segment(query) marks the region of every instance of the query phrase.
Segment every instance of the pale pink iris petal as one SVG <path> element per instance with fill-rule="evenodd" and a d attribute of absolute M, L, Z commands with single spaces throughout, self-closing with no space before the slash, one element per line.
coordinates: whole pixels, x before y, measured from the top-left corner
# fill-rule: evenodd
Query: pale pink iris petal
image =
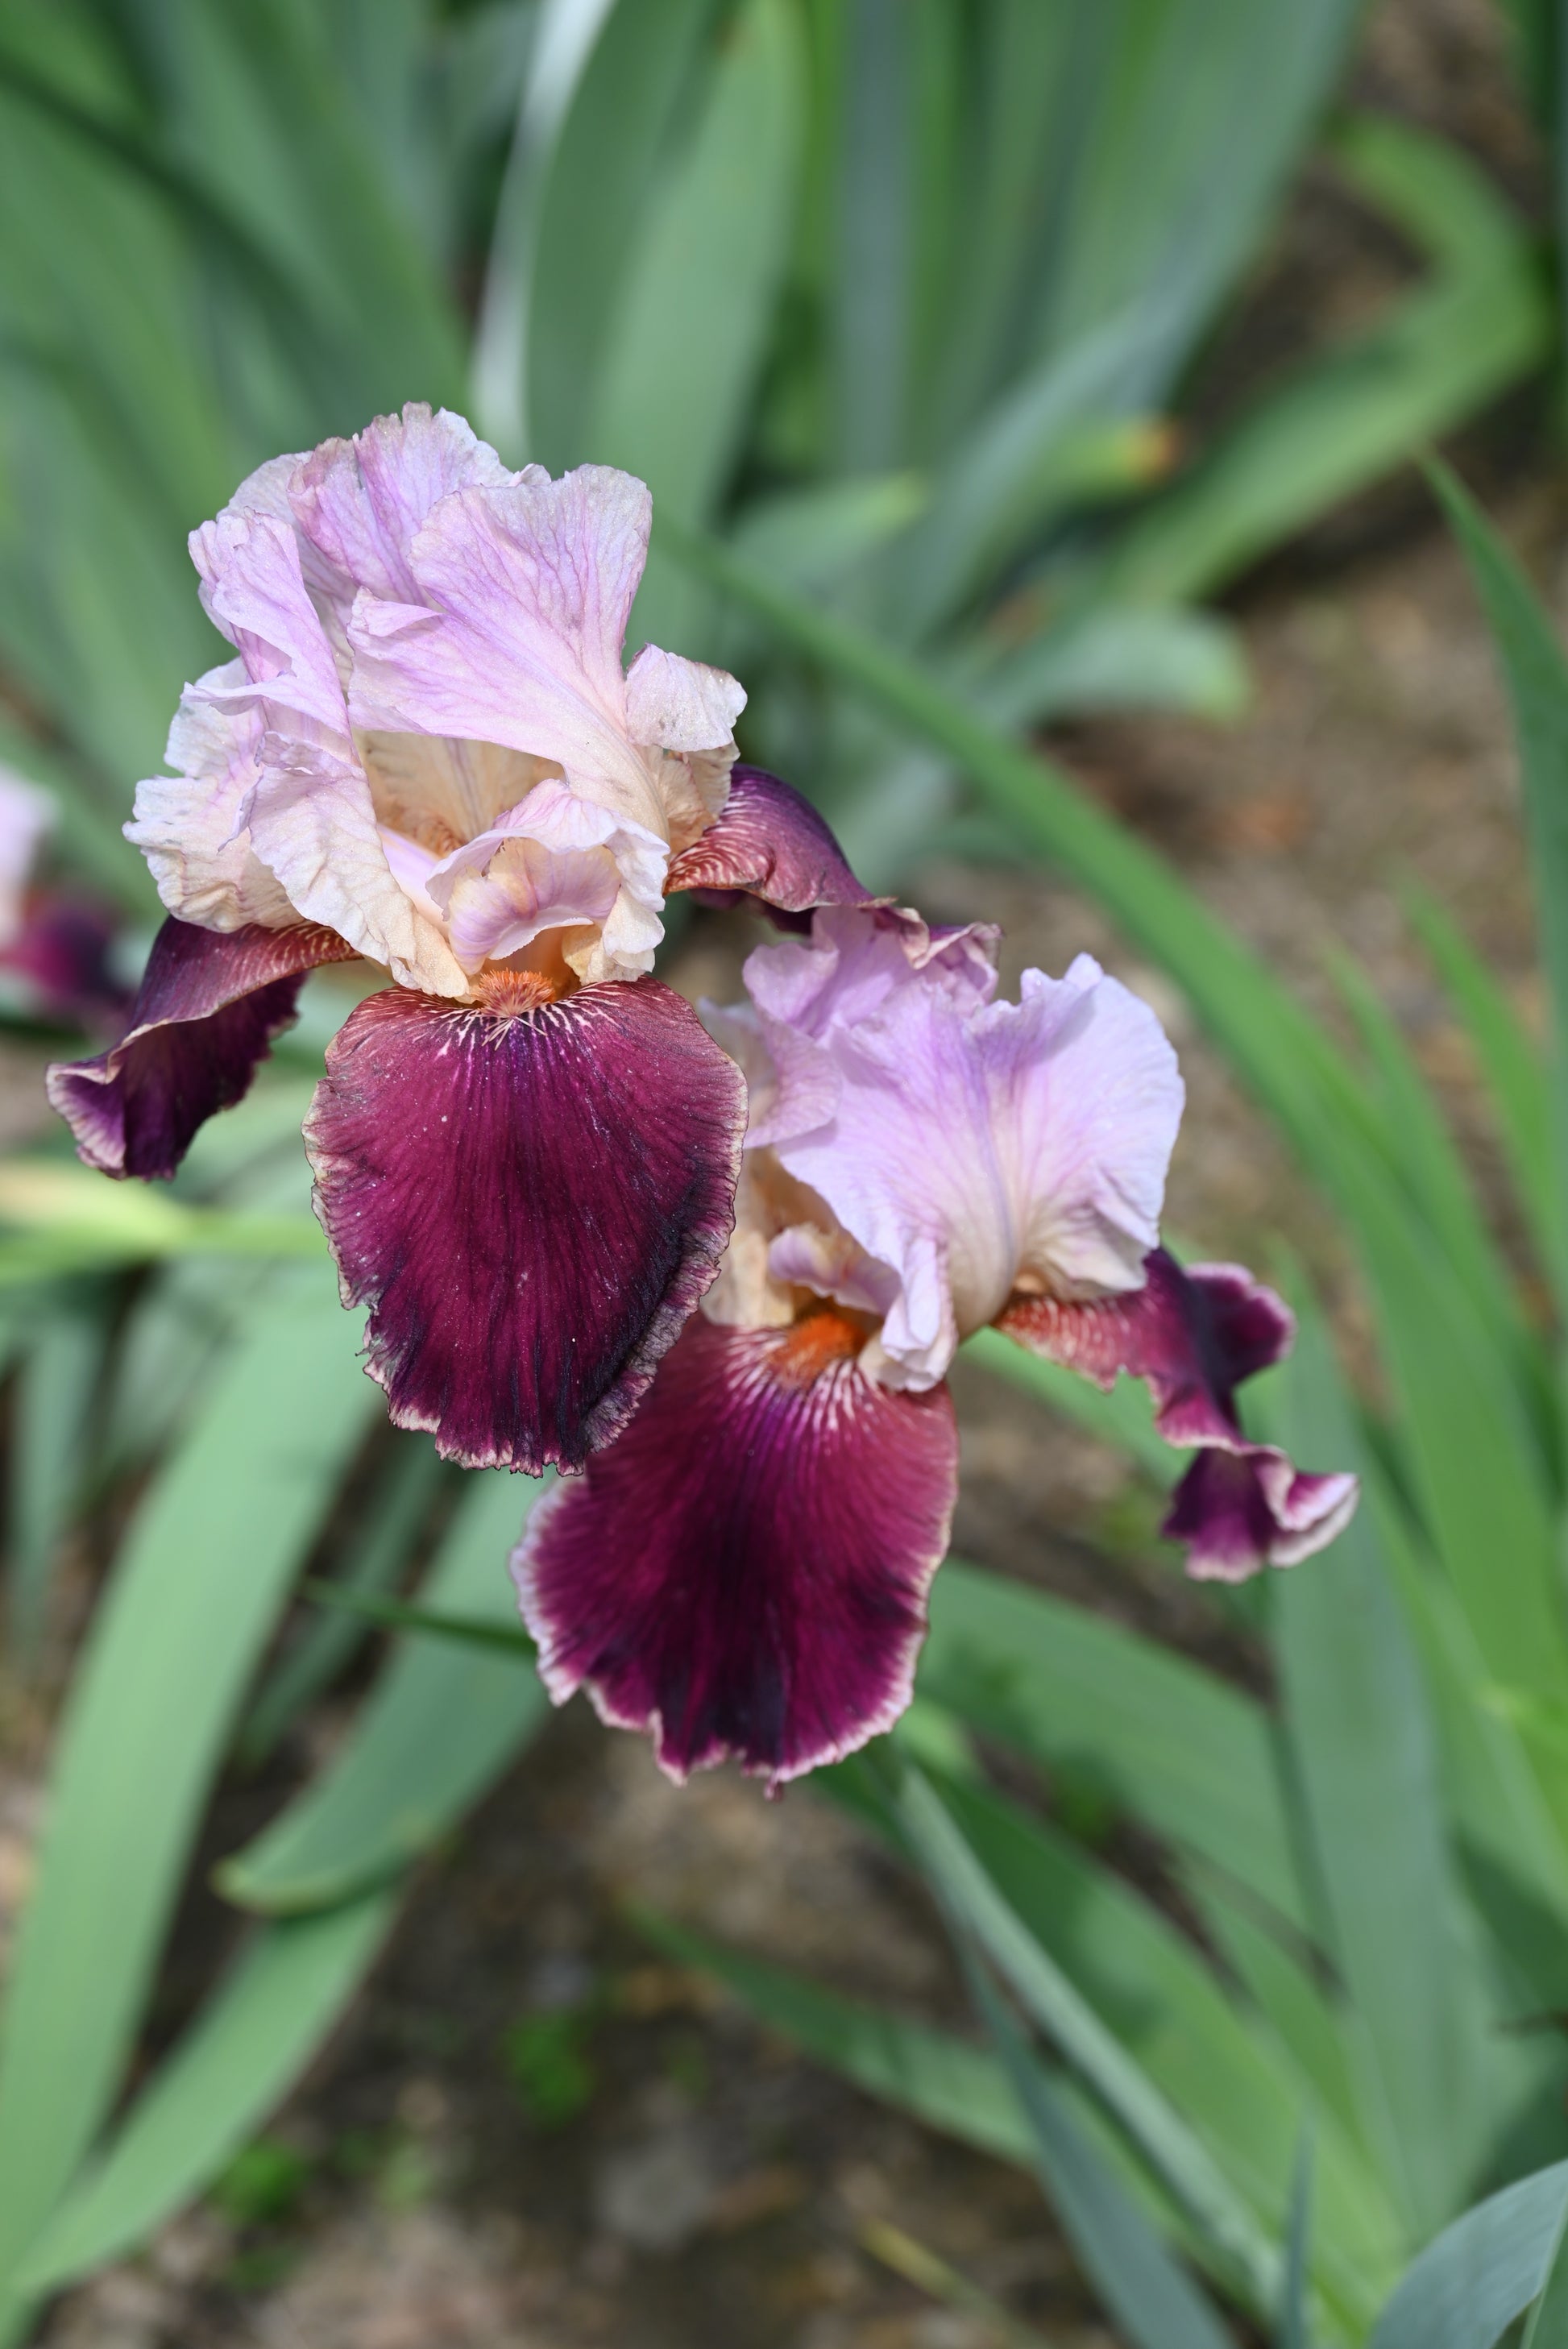
<path fill-rule="evenodd" d="M 728 672 L 648 646 L 640 651 L 625 677 L 625 709 L 628 730 L 634 743 L 661 746 L 676 753 L 709 750 L 728 741 L 747 700 L 746 691 Z"/>
<path fill-rule="evenodd" d="M 302 572 L 299 539 L 290 523 L 266 512 L 229 510 L 191 534 L 191 552 L 201 581 L 201 596 L 204 610 L 241 655 L 249 688 L 260 694 L 275 725 L 293 719 L 304 739 L 345 755 L 350 750 L 347 715 L 335 656 Z"/>
<path fill-rule="evenodd" d="M 0 947 L 11 944 L 22 926 L 24 895 L 38 850 L 56 822 L 56 808 L 48 795 L 8 767 L 0 765 Z"/>
<path fill-rule="evenodd" d="M 438 927 L 444 927 L 445 917 L 442 910 L 428 895 L 427 885 L 438 860 L 432 851 L 384 824 L 378 829 L 382 848 L 394 878 L 416 908 L 427 920 Z"/>
<path fill-rule="evenodd" d="M 789 1226 L 772 1240 L 768 1251 L 768 1269 L 774 1282 L 807 1288 L 855 1310 L 881 1317 L 890 1309 L 899 1292 L 899 1275 L 872 1257 L 845 1231 L 802 1224 Z"/>
<path fill-rule="evenodd" d="M 290 926 L 299 918 L 276 876 L 257 857 L 243 811 L 259 776 L 258 754 L 267 724 L 260 708 L 232 705 L 247 682 L 242 661 L 215 669 L 185 689 L 170 730 L 165 757 L 177 774 L 144 779 L 137 787 L 133 821 L 125 827 L 126 837 L 143 851 L 165 908 L 181 919 L 212 930 L 230 931 L 253 924 L 273 928 Z"/>
<path fill-rule="evenodd" d="M 482 738 L 552 760 L 579 791 L 666 837 L 668 826 L 652 771 L 633 739 L 620 647 L 645 557 L 651 507 L 645 485 L 613 469 L 585 466 L 553 481 L 536 468 L 501 484 L 461 491 L 437 505 L 413 543 L 410 565 L 428 609 L 360 597 L 349 626 L 356 664 L 351 702 L 356 723 L 366 728 Z M 674 693 L 666 672 L 659 694 L 690 719 L 719 692 L 712 683 Z"/>
<path fill-rule="evenodd" d="M 833 1117 L 819 1129 L 774 1143 L 780 1164 L 817 1192 L 868 1254 L 898 1270 L 902 1286 L 880 1334 L 888 1381 L 928 1386 L 943 1375 L 958 1340 L 995 1317 L 1022 1273 L 1063 1294 L 1136 1288 L 1156 1234 L 1165 1174 L 1181 1114 L 1182 1091 L 1172 1051 L 1150 1009 L 1084 957 L 1061 982 L 1028 973 L 1021 1002 L 965 1009 L 963 993 L 945 984 L 893 985 L 874 1014 L 844 1027 L 820 998 L 810 1013 L 841 1087 Z M 756 995 L 755 969 L 793 951 L 782 947 L 752 957 L 747 978 Z"/>
<path fill-rule="evenodd" d="M 463 487 L 508 481 L 511 475 L 492 449 L 479 440 L 464 419 L 444 409 L 432 413 L 427 405 L 409 403 L 399 415 L 381 416 L 352 439 L 330 440 L 293 464 L 286 488 L 288 509 L 303 533 L 345 581 L 344 618 L 358 586 L 393 603 L 416 604 L 422 598 L 408 561 L 410 545 L 432 509 L 442 498 Z"/>
<path fill-rule="evenodd" d="M 446 919 L 455 952 L 469 968 L 517 953 L 547 929 L 599 925 L 599 936 L 567 955 L 584 978 L 631 978 L 648 968 L 662 931 L 660 889 L 666 858 L 660 837 L 576 796 L 563 782 L 546 781 L 485 833 L 453 851 L 433 867 L 426 885 Z"/>

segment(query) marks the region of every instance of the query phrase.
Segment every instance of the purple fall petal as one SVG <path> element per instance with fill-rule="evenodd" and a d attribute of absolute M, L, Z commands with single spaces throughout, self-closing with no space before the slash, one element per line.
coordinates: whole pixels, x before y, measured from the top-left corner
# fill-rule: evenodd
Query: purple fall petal
<path fill-rule="evenodd" d="M 730 1755 L 778 1784 L 851 1752 L 897 1719 L 908 1701 L 931 1578 L 945 1550 L 956 1485 L 956 1433 L 946 1388 L 896 1395 L 864 1377 L 854 1358 L 861 1333 L 828 1311 L 785 1330 L 743 1331 L 694 1319 L 665 1361 L 645 1403 L 619 1439 L 537 1506 L 512 1564 L 525 1617 L 541 1647 L 541 1669 L 557 1702 L 586 1683 L 603 1719 L 654 1731 L 660 1764 L 675 1779 Z"/>
<path fill-rule="evenodd" d="M 738 764 L 731 771 L 728 800 L 720 814 L 694 844 L 672 861 L 665 885 L 666 895 L 687 890 L 700 891 L 706 901 L 730 905 L 755 897 L 777 914 L 796 916 L 820 905 L 869 905 L 872 900 L 849 866 L 829 825 L 803 796 L 779 778 L 756 768 Z"/>
<path fill-rule="evenodd" d="M 1260 1444 L 1227 1450 L 1212 1447 L 1201 1450 L 1179 1484 L 1161 1529 L 1166 1537 L 1187 1544 L 1186 1571 L 1195 1578 L 1242 1581 L 1266 1566 L 1286 1567 L 1297 1564 L 1334 1540 L 1350 1521 L 1358 1501 L 1357 1479 L 1352 1475 L 1302 1475 L 1282 1451 Z"/>
<path fill-rule="evenodd" d="M 242 1100 L 275 1035 L 294 1020 L 302 978 L 315 967 L 352 957 L 353 949 L 335 934 L 315 926 L 277 930 L 249 926 L 221 933 L 168 918 L 155 940 L 125 1035 L 110 1050 L 89 1061 L 52 1066 L 46 1078 L 49 1100 L 71 1127 L 83 1162 L 113 1176 L 168 1177 L 174 1173 L 194 1133 L 209 1116 Z"/>
<path fill-rule="evenodd" d="M 586 987 L 565 999 L 514 1011 L 457 1007 L 397 988 L 361 1003 L 335 1040 L 305 1128 L 320 1217 L 338 1262 L 345 1304 L 369 1306 L 368 1371 L 387 1391 L 395 1423 L 435 1432 L 439 1451 L 466 1464 L 539 1472 L 550 1462 L 574 1467 L 622 1426 L 716 1269 L 730 1231 L 745 1107 L 744 1081 L 681 998 L 654 979 Z"/>
<path fill-rule="evenodd" d="M 88 898 L 46 890 L 27 899 L 18 931 L 0 951 L 0 968 L 18 975 L 44 1014 L 107 1036 L 117 1036 L 128 1023 L 132 999 L 109 968 L 108 953 L 119 924 L 113 913 Z"/>
<path fill-rule="evenodd" d="M 1188 1546 L 1187 1570 L 1197 1578 L 1242 1580 L 1266 1565 L 1292 1566 L 1329 1543 L 1351 1519 L 1358 1496 L 1357 1479 L 1348 1475 L 1304 1475 L 1276 1448 L 1246 1441 L 1233 1396 L 1235 1386 L 1283 1358 L 1294 1338 L 1294 1319 L 1279 1297 L 1232 1264 L 1181 1268 L 1161 1248 L 1147 1257 L 1143 1288 L 1083 1303 L 1015 1297 L 996 1324 L 1024 1346 L 1111 1388 L 1119 1371 L 1146 1380 L 1155 1402 L 1158 1431 L 1173 1445 L 1200 1447 L 1179 1485 L 1162 1531 Z"/>
<path fill-rule="evenodd" d="M 1022 1345 L 1083 1374 L 1109 1392 L 1120 1371 L 1149 1381 L 1160 1432 L 1173 1445 L 1234 1444 L 1240 1436 L 1233 1396 L 1234 1386 L 1284 1357 L 1294 1338 L 1294 1319 L 1281 1299 L 1241 1268 L 1228 1265 L 1182 1268 L 1161 1247 L 1146 1257 L 1142 1287 L 1081 1303 L 1015 1297 L 997 1318 L 997 1326 Z"/>

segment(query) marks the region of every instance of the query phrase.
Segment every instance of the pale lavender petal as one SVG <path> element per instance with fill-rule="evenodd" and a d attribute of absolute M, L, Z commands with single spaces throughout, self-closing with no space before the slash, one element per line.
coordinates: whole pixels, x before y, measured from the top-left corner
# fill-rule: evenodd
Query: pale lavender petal
<path fill-rule="evenodd" d="M 256 856 L 244 810 L 261 775 L 259 753 L 267 725 L 260 706 L 237 698 L 248 682 L 242 663 L 236 661 L 214 670 L 185 689 L 169 737 L 166 758 L 178 773 L 145 779 L 137 787 L 133 821 L 125 826 L 125 836 L 142 850 L 167 911 L 190 924 L 227 932 L 253 924 L 272 927 L 294 926 L 299 918 L 279 880 Z"/>
<path fill-rule="evenodd" d="M 84 1163 L 114 1176 L 167 1177 L 174 1173 L 194 1133 L 207 1117 L 242 1099 L 277 1032 L 293 1022 L 303 977 L 312 968 L 349 957 L 340 938 L 320 928 L 209 930 L 170 917 L 158 933 L 125 1034 L 111 1050 L 92 1060 L 51 1067 L 46 1080 L 50 1102 L 71 1126 Z"/>
<path fill-rule="evenodd" d="M 454 850 L 432 867 L 424 885 L 447 921 L 453 949 L 468 969 L 476 972 L 486 958 L 501 958 L 522 950 L 545 930 L 593 924 L 596 935 L 568 949 L 568 958 L 584 979 L 632 978 L 649 968 L 661 935 L 662 887 L 666 854 L 661 839 L 573 793 L 562 781 L 545 781 L 480 835 Z"/>
<path fill-rule="evenodd" d="M 479 440 L 466 421 L 444 409 L 433 414 L 426 403 L 407 403 L 399 416 L 381 416 L 352 439 L 329 440 L 294 465 L 286 486 L 288 507 L 301 532 L 349 584 L 345 612 L 356 586 L 394 603 L 417 604 L 422 597 L 409 564 L 409 548 L 432 509 L 442 498 L 463 487 L 506 482 L 513 478 L 494 450 Z"/>
<path fill-rule="evenodd" d="M 928 1385 L 943 1375 L 957 1340 L 997 1316 L 1023 1275 L 1052 1289 L 1131 1287 L 1156 1237 L 1166 1167 L 1181 1115 L 1181 1088 L 1173 1054 L 1152 1011 L 1085 960 L 1061 982 L 1026 973 L 1020 1004 L 975 1005 L 944 972 L 889 988 L 873 1009 L 842 1022 L 833 999 L 810 1005 L 811 1021 L 841 1086 L 831 1121 L 797 1137 L 779 1132 L 789 1102 L 775 1109 L 775 1150 L 785 1169 L 817 1192 L 871 1256 L 898 1269 L 903 1289 L 882 1329 L 883 1376 L 895 1382 Z M 856 957 L 844 958 L 851 1000 L 866 995 Z M 752 957 L 751 967 L 799 950 L 781 947 Z M 819 929 L 831 921 L 873 917 L 818 915 Z"/>
<path fill-rule="evenodd" d="M 858 1332 L 828 1311 L 785 1331 L 744 1332 L 694 1319 L 662 1365 L 646 1400 L 622 1435 L 536 1506 L 512 1565 L 525 1617 L 541 1647 L 541 1669 L 557 1702 L 584 1684 L 605 1721 L 653 1732 L 660 1765 L 675 1779 L 730 1756 L 779 1785 L 854 1750 L 896 1720 L 909 1701 L 931 1578 L 945 1550 L 956 1487 L 957 1442 L 947 1391 L 900 1396 L 873 1384 L 855 1366 Z"/>
<path fill-rule="evenodd" d="M 664 651 L 649 644 L 638 654 L 625 678 L 625 716 L 632 740 L 640 745 L 659 746 L 678 753 L 716 750 L 730 743 L 736 721 L 747 702 L 746 691 L 728 672 Z"/>
<path fill-rule="evenodd" d="M 634 984 L 584 988 L 566 999 L 512 1013 L 449 1007 L 396 988 L 367 999 L 335 1039 L 305 1129 L 319 1215 L 339 1265 L 345 1303 L 368 1306 L 367 1368 L 387 1392 L 396 1424 L 434 1431 L 439 1451 L 468 1464 L 539 1470 L 551 1462 L 574 1467 L 623 1424 L 713 1276 L 729 1233 L 744 1103 L 741 1079 L 679 996 L 646 978 Z"/>
<path fill-rule="evenodd" d="M 231 510 L 191 533 L 191 551 L 201 581 L 201 602 L 217 628 L 237 647 L 249 688 L 236 687 L 222 698 L 248 701 L 259 693 L 273 725 L 299 730 L 304 740 L 345 757 L 351 756 L 346 709 L 334 653 L 302 573 L 299 539 L 292 527 L 267 512 Z"/>
<path fill-rule="evenodd" d="M 484 739 L 555 761 L 573 781 L 591 789 L 652 830 L 661 829 L 654 783 L 628 733 L 620 646 L 645 558 L 651 505 L 645 486 L 612 468 L 583 467 L 554 482 L 534 471 L 507 484 L 460 491 L 436 507 L 414 543 L 410 562 L 426 609 L 360 598 L 349 628 L 356 663 L 351 697 L 355 722 L 362 727 Z"/>

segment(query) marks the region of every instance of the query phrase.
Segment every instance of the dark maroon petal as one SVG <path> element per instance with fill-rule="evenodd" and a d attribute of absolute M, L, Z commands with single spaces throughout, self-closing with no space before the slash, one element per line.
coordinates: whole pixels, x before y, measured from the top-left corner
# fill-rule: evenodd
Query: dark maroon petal
<path fill-rule="evenodd" d="M 695 1318 L 664 1363 L 645 1403 L 618 1441 L 538 1504 L 512 1563 L 525 1617 L 541 1647 L 541 1669 L 557 1702 L 586 1683 L 603 1719 L 654 1733 L 660 1764 L 676 1779 L 730 1755 L 778 1784 L 850 1752 L 896 1719 L 908 1702 L 930 1580 L 945 1550 L 956 1486 L 957 1436 L 947 1389 L 895 1394 L 866 1378 L 854 1359 L 861 1335 L 828 1311 L 783 1331 L 743 1331 Z"/>
<path fill-rule="evenodd" d="M 666 894 L 696 889 L 709 902 L 732 905 L 750 896 L 785 915 L 798 915 L 822 904 L 864 905 L 873 902 L 848 865 L 830 827 L 808 801 L 789 784 L 762 770 L 738 764 L 731 772 L 729 796 L 724 811 L 697 841 L 672 862 L 666 880 Z"/>
<path fill-rule="evenodd" d="M 621 1426 L 714 1274 L 729 1234 L 747 1100 L 741 1073 L 705 1032 L 692 1007 L 657 980 L 586 986 L 565 1000 L 515 1011 L 457 1007 L 400 988 L 361 1003 L 335 1040 L 304 1129 L 319 1216 L 338 1261 L 345 1304 L 369 1306 L 368 1370 L 387 1391 L 395 1423 L 435 1432 L 439 1452 L 470 1464 L 540 1472 L 550 1462 L 575 1467 Z"/>
<path fill-rule="evenodd" d="M 1086 1375 L 1109 1391 L 1119 1371 L 1148 1381 L 1156 1404 L 1156 1423 L 1164 1438 L 1175 1445 L 1233 1444 L 1240 1435 L 1233 1398 L 1234 1386 L 1281 1358 L 1291 1344 L 1295 1321 L 1282 1300 L 1240 1268 L 1226 1265 L 1181 1268 L 1161 1248 L 1146 1257 L 1143 1288 L 1083 1303 L 1061 1303 L 1048 1298 L 1015 1297 L 998 1318 L 998 1327 L 1026 1347 Z"/>
<path fill-rule="evenodd" d="M 228 933 L 209 930 L 170 917 L 158 932 L 124 1037 L 109 1051 L 88 1061 L 52 1066 L 46 1078 L 49 1100 L 72 1128 L 83 1161 L 113 1176 L 168 1177 L 174 1173 L 194 1133 L 208 1117 L 242 1099 L 273 1038 L 294 1019 L 303 976 L 322 964 L 351 958 L 356 951 L 332 932 L 314 925 L 277 931 L 251 925 Z"/>
<path fill-rule="evenodd" d="M 1357 1503 L 1357 1481 L 1352 1475 L 1301 1475 L 1284 1453 L 1266 1445 L 1246 1445 L 1235 1450 L 1202 1449 L 1178 1485 L 1161 1532 L 1188 1545 L 1187 1571 L 1195 1578 L 1240 1581 L 1265 1566 L 1291 1567 L 1328 1544 L 1348 1523 Z"/>
<path fill-rule="evenodd" d="M 20 930 L 0 952 L 0 968 L 16 974 L 41 1012 L 49 1017 L 117 1036 L 129 1022 L 131 995 L 112 974 L 108 955 L 119 923 L 109 910 L 89 899 L 50 889 L 31 894 L 25 906 Z"/>

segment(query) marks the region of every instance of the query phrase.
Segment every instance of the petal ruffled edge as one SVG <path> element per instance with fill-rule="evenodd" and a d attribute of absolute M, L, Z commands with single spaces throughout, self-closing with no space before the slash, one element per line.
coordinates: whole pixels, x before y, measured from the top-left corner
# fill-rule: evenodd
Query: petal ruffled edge
<path fill-rule="evenodd" d="M 1283 1358 L 1294 1341 L 1295 1319 L 1279 1297 L 1239 1265 L 1221 1264 L 1181 1268 L 1162 1247 L 1150 1253 L 1142 1288 L 1082 1303 L 1063 1303 L 1048 1298 L 1014 1298 L 995 1324 L 1026 1348 L 1086 1375 L 1109 1392 L 1120 1371 L 1146 1380 L 1155 1402 L 1157 1429 L 1174 1447 L 1196 1447 L 1198 1454 L 1178 1485 L 1162 1532 L 1188 1547 L 1187 1570 L 1194 1578 L 1240 1581 L 1266 1566 L 1292 1567 L 1329 1544 L 1348 1523 L 1358 1503 L 1358 1480 L 1350 1473 L 1303 1474 L 1280 1449 L 1247 1440 L 1233 1400 L 1236 1386 Z"/>
<path fill-rule="evenodd" d="M 511 1012 L 449 1004 L 397 988 L 362 1002 L 334 1040 L 304 1129 L 320 1219 L 338 1264 L 345 1306 L 369 1308 L 366 1367 L 386 1392 L 395 1424 L 433 1432 L 444 1457 L 538 1474 L 549 1464 L 574 1467 L 619 1432 L 715 1275 L 729 1237 L 745 1113 L 744 1081 L 680 996 L 650 978 L 584 988 L 564 999 Z"/>
<path fill-rule="evenodd" d="M 45 1078 L 49 1101 L 71 1128 L 83 1163 L 114 1177 L 163 1178 L 172 1175 L 197 1130 L 209 1116 L 242 1099 L 274 1037 L 294 1020 L 302 980 L 312 968 L 353 958 L 355 950 L 334 933 L 317 926 L 279 930 L 252 926 L 222 932 L 200 928 L 170 916 L 158 933 L 125 1034 L 111 1050 L 90 1060 L 52 1065 Z"/>
<path fill-rule="evenodd" d="M 781 778 L 752 766 L 738 765 L 731 770 L 728 798 L 720 814 L 695 843 L 672 861 L 665 885 L 666 895 L 695 890 L 723 905 L 752 898 L 777 914 L 803 916 L 820 905 L 869 905 L 875 902 L 852 873 L 830 826 L 805 797 Z M 789 926 L 809 928 L 805 919 Z"/>
<path fill-rule="evenodd" d="M 666 1358 L 644 1403 L 621 1437 L 535 1507 L 511 1567 L 525 1619 L 540 1644 L 542 1676 L 557 1703 L 583 1686 L 607 1723 L 653 1732 L 659 1765 L 676 1780 L 729 1757 L 769 1780 L 769 1789 L 849 1754 L 893 1723 L 909 1702 L 932 1578 L 946 1549 L 957 1481 L 957 1431 L 946 1388 L 897 1395 L 868 1380 L 854 1361 L 861 1333 L 829 1311 L 784 1330 L 742 1331 L 695 1319 Z"/>

